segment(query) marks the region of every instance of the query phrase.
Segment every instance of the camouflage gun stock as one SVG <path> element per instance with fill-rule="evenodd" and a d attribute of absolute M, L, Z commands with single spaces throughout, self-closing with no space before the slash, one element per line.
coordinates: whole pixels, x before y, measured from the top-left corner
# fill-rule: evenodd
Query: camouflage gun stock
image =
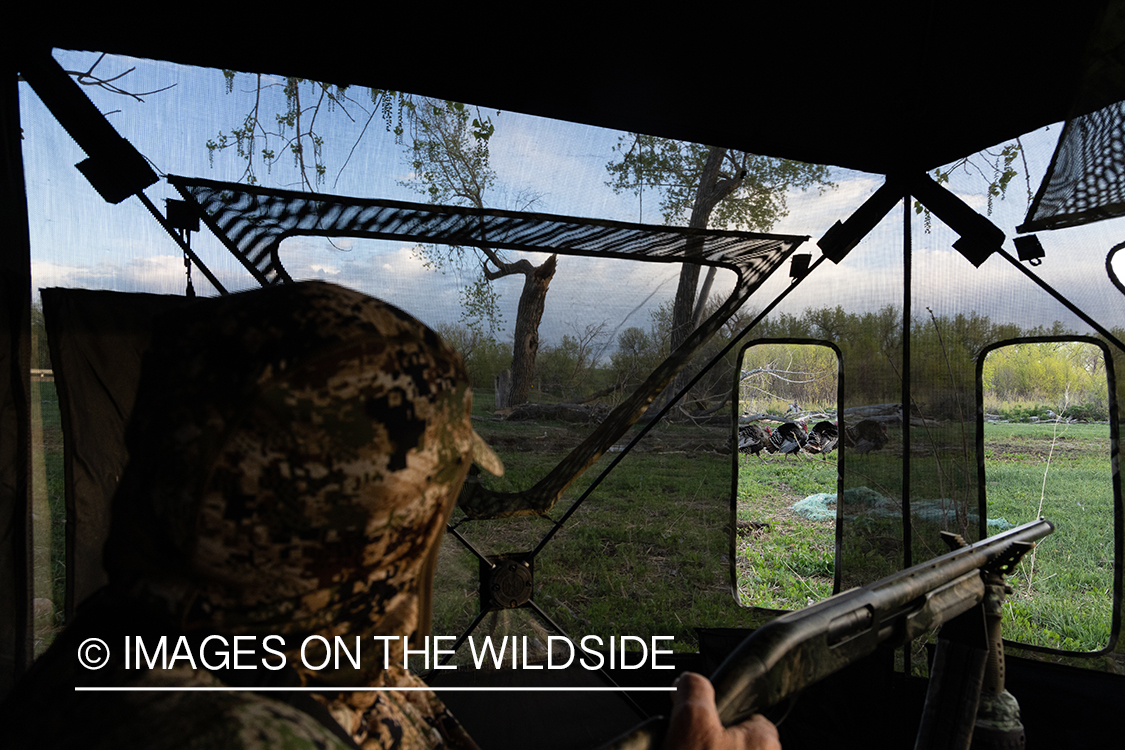
<path fill-rule="evenodd" d="M 969 546 L 954 534 L 943 534 L 953 551 L 863 587 L 851 589 L 803 609 L 782 616 L 755 630 L 720 666 L 712 676 L 720 718 L 725 726 L 739 723 L 872 653 L 879 646 L 899 647 L 969 610 L 986 599 L 985 575 L 1007 574 L 1037 540 L 1053 532 L 1055 527 L 1044 518 L 1014 528 Z M 660 747 L 667 725 L 667 717 L 654 717 L 609 745 L 614 750 L 637 750 Z"/>

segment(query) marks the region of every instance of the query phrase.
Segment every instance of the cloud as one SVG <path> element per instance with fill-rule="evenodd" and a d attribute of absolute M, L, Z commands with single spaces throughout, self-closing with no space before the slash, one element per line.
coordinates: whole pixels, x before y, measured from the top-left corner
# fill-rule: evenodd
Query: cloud
<path fill-rule="evenodd" d="M 92 266 L 69 265 L 50 262 L 32 262 L 32 276 L 33 296 L 37 298 L 39 289 L 57 287 L 84 287 L 92 284 L 96 288 L 104 288 L 103 285 L 113 278 L 112 270 L 104 267 L 99 269 Z"/>
<path fill-rule="evenodd" d="M 977 193 L 955 192 L 954 194 L 963 202 L 971 208 L 979 213 L 987 213 L 988 202 L 986 194 Z"/>
<path fill-rule="evenodd" d="M 182 256 L 165 255 L 127 259 L 122 263 L 100 262 L 87 265 L 57 263 L 49 261 L 32 260 L 32 279 L 35 297 L 41 288 L 56 287 L 103 289 L 129 292 L 142 291 L 167 294 L 183 294 L 186 287 L 186 275 Z M 194 277 L 197 283 L 206 283 L 198 273 Z"/>

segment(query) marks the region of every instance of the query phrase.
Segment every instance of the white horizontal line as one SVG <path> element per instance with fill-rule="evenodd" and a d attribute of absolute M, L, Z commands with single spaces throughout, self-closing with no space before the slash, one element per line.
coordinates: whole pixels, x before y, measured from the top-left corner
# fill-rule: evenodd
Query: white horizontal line
<path fill-rule="evenodd" d="M 677 689 L 673 686 L 665 687 L 524 687 L 519 686 L 497 687 L 465 687 L 461 686 L 437 687 L 340 687 L 331 686 L 311 687 L 243 687 L 221 686 L 170 687 L 164 686 L 132 687 L 87 687 L 75 686 L 75 692 L 332 692 L 408 692 L 412 691 L 449 692 L 501 692 L 506 691 L 547 692 L 673 692 Z"/>

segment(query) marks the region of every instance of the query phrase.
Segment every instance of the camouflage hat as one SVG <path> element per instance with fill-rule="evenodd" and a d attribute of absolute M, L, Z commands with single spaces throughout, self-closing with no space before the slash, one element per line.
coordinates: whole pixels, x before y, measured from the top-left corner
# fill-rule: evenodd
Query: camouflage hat
<path fill-rule="evenodd" d="M 125 586 L 158 606 L 184 630 L 202 629 L 235 634 L 415 636 L 428 631 L 428 596 L 436 546 L 472 461 L 497 474 L 503 470 L 498 458 L 470 428 L 471 393 L 461 357 L 431 330 L 396 307 L 355 292 L 325 283 L 302 283 L 205 300 L 157 324 L 128 435 L 131 459 L 114 502 L 112 531 L 104 554 L 112 585 Z"/>

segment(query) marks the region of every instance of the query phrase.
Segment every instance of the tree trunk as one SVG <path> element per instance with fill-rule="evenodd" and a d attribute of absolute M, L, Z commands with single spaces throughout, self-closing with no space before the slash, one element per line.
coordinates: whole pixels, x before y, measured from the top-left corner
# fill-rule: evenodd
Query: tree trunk
<path fill-rule="evenodd" d="M 547 291 L 556 269 L 557 256 L 552 255 L 541 266 L 533 267 L 528 263 L 530 270 L 524 272 L 525 282 L 518 306 L 514 337 L 511 386 L 508 401 L 508 406 L 517 406 L 526 402 L 531 387 L 539 344 L 538 330 L 544 310 Z"/>
<path fill-rule="evenodd" d="M 692 263 L 683 263 L 673 307 L 672 326 L 670 334 L 670 350 L 674 351 L 690 335 L 692 328 L 692 319 L 695 303 L 695 298 L 700 269 L 699 265 Z M 693 237 L 688 240 L 690 250 L 690 243 L 699 241 Z M 694 212 L 691 226 L 694 226 Z"/>
<path fill-rule="evenodd" d="M 738 189 L 745 175 L 745 170 L 734 177 L 722 178 L 721 167 L 726 154 L 726 148 L 711 147 L 702 171 L 688 227 L 704 229 L 708 226 L 711 214 L 719 203 Z M 675 351 L 700 323 L 700 316 L 696 314 L 696 290 L 701 266 L 693 263 L 683 263 L 673 309 L 671 334 L 670 338 L 671 351 Z M 681 371 L 660 399 L 669 398 L 686 384 L 693 374 L 685 370 Z M 690 243 L 701 243 L 702 239 L 690 238 L 688 250 L 694 250 Z M 709 275 L 704 292 L 709 293 L 712 276 Z M 706 300 L 701 296 L 698 306 L 701 312 Z"/>
<path fill-rule="evenodd" d="M 692 330 L 699 327 L 706 310 L 706 306 L 717 270 L 715 266 L 710 266 L 708 270 L 705 280 L 700 290 L 699 295 L 698 302 L 696 303 L 691 326 Z"/>
<path fill-rule="evenodd" d="M 700 175 L 700 180 L 688 227 L 706 229 L 715 206 L 739 188 L 746 171 L 734 177 L 722 178 L 721 168 L 728 149 L 712 147 Z M 693 320 L 696 306 L 696 289 L 698 285 L 700 265 L 691 263 L 683 263 L 679 283 L 674 303 L 671 337 L 671 349 L 675 350 L 699 324 Z M 700 243 L 698 239 L 692 238 L 688 242 Z M 704 304 L 706 300 L 700 299 L 700 306 Z"/>

